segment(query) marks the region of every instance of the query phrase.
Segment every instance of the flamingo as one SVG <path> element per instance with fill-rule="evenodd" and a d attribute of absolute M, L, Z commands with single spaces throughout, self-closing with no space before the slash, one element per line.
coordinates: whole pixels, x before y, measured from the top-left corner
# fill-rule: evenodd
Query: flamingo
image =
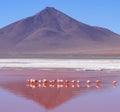
<path fill-rule="evenodd" d="M 45 84 L 47 84 L 49 82 L 45 79 L 44 79 L 41 81 Z"/>
<path fill-rule="evenodd" d="M 69 84 L 71 82 L 69 80 L 65 80 L 65 84 Z"/>
<path fill-rule="evenodd" d="M 76 84 L 76 81 L 74 80 L 70 81 L 73 83 L 71 84 Z"/>
<path fill-rule="evenodd" d="M 88 84 L 86 85 L 89 89 L 91 84 L 91 83 L 90 79 L 89 81 L 88 79 L 86 83 Z"/>
<path fill-rule="evenodd" d="M 117 81 L 113 81 L 113 86 L 115 89 L 117 85 Z"/>
<path fill-rule="evenodd" d="M 101 81 L 100 80 L 96 80 L 96 88 L 100 88 L 100 83 Z"/>
<path fill-rule="evenodd" d="M 89 80 L 87 80 L 87 84 L 89 84 L 90 86 L 91 82 L 90 80 Z"/>
<path fill-rule="evenodd" d="M 80 81 L 79 80 L 75 81 L 77 82 L 77 86 L 79 89 L 80 85 Z"/>

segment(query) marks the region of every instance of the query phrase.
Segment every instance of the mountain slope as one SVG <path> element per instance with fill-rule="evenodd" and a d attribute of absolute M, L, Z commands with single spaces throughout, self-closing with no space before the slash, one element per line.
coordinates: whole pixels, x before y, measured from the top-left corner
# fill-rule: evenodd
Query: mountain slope
<path fill-rule="evenodd" d="M 26 18 L 9 25 L 1 29 L 0 30 L 0 54 L 6 54 L 6 53 L 10 55 L 16 54 L 25 55 L 25 54 L 40 55 L 40 54 L 44 55 L 53 54 L 51 55 L 58 54 L 77 54 L 75 55 L 88 54 L 98 55 L 105 54 L 111 54 L 109 55 L 115 54 L 119 55 L 120 53 L 120 35 L 117 34 L 107 29 L 102 28 L 98 27 L 94 27 L 77 21 L 61 12 L 55 9 L 55 8 L 48 7 L 43 10 L 35 15 L 31 17 Z"/>

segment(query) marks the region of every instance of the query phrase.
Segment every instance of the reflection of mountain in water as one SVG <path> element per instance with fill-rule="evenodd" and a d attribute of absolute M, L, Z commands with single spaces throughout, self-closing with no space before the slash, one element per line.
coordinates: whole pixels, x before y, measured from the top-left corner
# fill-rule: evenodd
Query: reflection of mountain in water
<path fill-rule="evenodd" d="M 78 95 L 79 94 L 75 94 L 75 92 L 79 92 L 81 94 L 87 90 L 84 86 L 84 88 L 70 88 L 72 87 L 68 88 L 49 88 L 51 87 L 42 88 L 38 87 L 34 89 L 29 87 L 26 87 L 25 83 L 21 82 L 13 82 L 9 83 L 1 84 L 2 87 L 9 90 L 18 95 L 23 96 L 36 102 L 41 105 L 42 105 L 47 109 L 52 109 L 68 101 L 74 97 Z"/>
<path fill-rule="evenodd" d="M 0 85 L 1 87 L 10 91 L 17 95 L 25 97 L 28 99 L 29 99 L 43 106 L 47 109 L 52 109 L 63 104 L 71 99 L 80 95 L 82 95 L 91 91 L 96 91 L 98 90 L 95 86 L 95 83 L 92 83 L 90 88 L 87 88 L 85 85 L 87 83 L 83 82 L 84 86 L 80 87 L 76 87 L 74 88 L 70 87 L 66 88 L 65 87 L 61 88 L 55 88 L 57 87 L 52 88 L 48 87 L 44 88 L 40 87 L 37 87 L 33 89 L 34 88 L 28 87 L 27 88 L 26 83 L 24 80 L 24 82 L 19 80 L 18 82 L 17 80 L 15 81 L 6 82 L 1 84 Z M 108 83 L 110 87 L 111 85 L 112 87 L 112 83 L 111 83 L 113 79 L 113 77 L 108 76 L 110 77 L 104 76 L 106 77 L 101 77 L 105 80 L 102 80 L 101 85 L 102 86 L 99 90 L 100 90 L 104 89 L 108 87 Z M 83 81 L 81 80 L 85 81 L 83 80 L 88 80 L 88 78 L 84 79 L 81 78 L 80 80 Z M 93 79 L 94 81 L 95 77 L 91 77 L 91 81 Z M 104 82 L 107 81 L 109 82 Z M 115 77 L 114 78 L 115 80 Z"/>

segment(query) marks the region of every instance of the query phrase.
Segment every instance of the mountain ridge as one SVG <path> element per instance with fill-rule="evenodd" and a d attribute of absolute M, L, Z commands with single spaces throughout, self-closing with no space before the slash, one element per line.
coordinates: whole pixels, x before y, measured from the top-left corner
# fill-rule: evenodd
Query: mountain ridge
<path fill-rule="evenodd" d="M 88 25 L 78 21 L 68 16 L 62 12 L 57 10 L 57 9 L 49 7 L 46 7 L 45 9 L 34 15 L 23 19 L 9 25 L 1 29 L 0 30 L 0 54 L 5 54 L 7 53 L 8 55 L 12 54 L 21 54 L 19 55 L 31 54 L 35 55 L 36 54 L 54 54 L 74 54 L 81 55 L 89 53 L 91 55 L 103 54 L 103 52 L 106 54 L 111 54 L 119 55 L 120 53 L 120 48 L 119 50 L 120 44 L 120 35 L 117 34 L 113 32 L 108 29 L 95 26 Z M 116 53 L 111 52 L 111 49 L 116 51 Z"/>

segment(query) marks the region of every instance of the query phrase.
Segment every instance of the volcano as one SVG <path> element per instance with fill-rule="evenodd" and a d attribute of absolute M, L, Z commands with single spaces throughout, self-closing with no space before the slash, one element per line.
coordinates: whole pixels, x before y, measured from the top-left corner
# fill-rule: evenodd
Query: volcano
<path fill-rule="evenodd" d="M 70 17 L 58 10 L 54 8 L 50 7 L 46 7 L 45 9 L 38 13 L 30 17 L 21 20 L 11 24 L 1 29 L 0 30 L 0 57 L 13 57 L 11 56 L 18 57 L 51 57 L 49 56 L 56 57 L 61 57 L 61 56 L 65 57 L 69 57 L 69 56 L 73 57 L 78 56 L 76 57 L 87 56 L 119 56 L 120 54 L 120 35 L 117 34 L 107 29 L 99 27 L 88 25 L 80 22 Z"/>

